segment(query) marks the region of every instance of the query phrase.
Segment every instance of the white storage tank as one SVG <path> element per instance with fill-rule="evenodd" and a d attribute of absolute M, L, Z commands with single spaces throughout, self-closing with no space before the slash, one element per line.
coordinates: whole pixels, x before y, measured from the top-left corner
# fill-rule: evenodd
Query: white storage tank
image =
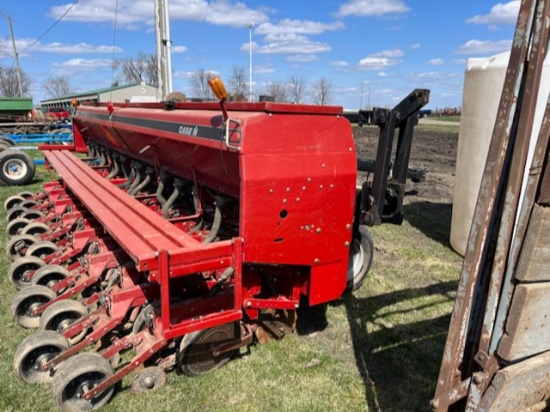
<path fill-rule="evenodd" d="M 506 52 L 489 58 L 479 58 L 469 59 L 465 73 L 462 108 L 457 156 L 454 195 L 450 237 L 451 246 L 460 254 L 464 255 L 466 248 L 471 225 L 487 155 L 494 127 L 510 53 Z M 531 142 L 531 148 L 527 163 L 529 167 L 550 90 L 550 66 L 547 58 L 544 66 L 539 93 Z"/>

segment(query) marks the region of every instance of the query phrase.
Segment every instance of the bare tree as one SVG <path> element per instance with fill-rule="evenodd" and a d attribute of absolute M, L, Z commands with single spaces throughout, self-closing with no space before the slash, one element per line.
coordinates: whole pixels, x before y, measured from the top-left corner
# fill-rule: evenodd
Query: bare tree
<path fill-rule="evenodd" d="M 50 77 L 45 80 L 42 86 L 45 91 L 49 97 L 54 98 L 68 95 L 74 93 L 75 91 L 71 84 L 69 79 L 65 76 L 56 76 L 54 77 Z"/>
<path fill-rule="evenodd" d="M 317 82 L 313 84 L 312 89 L 312 95 L 314 103 L 320 105 L 325 105 L 329 104 L 332 98 L 332 85 L 328 79 L 321 77 Z"/>
<path fill-rule="evenodd" d="M 308 82 L 306 77 L 303 75 L 294 75 L 289 78 L 288 83 L 288 92 L 290 96 L 290 100 L 295 103 L 301 103 L 304 98 L 307 91 Z"/>
<path fill-rule="evenodd" d="M 192 73 L 190 78 L 191 88 L 195 96 L 195 97 L 203 99 L 213 99 L 214 97 L 213 93 L 208 84 L 208 81 L 213 74 L 212 72 L 208 71 L 201 67 L 196 72 Z"/>
<path fill-rule="evenodd" d="M 0 96 L 9 97 L 19 97 L 19 91 L 17 75 L 16 69 L 13 67 L 8 67 L 0 66 Z M 23 95 L 29 95 L 30 87 L 32 83 L 31 79 L 27 75 L 23 70 L 20 70 L 21 76 L 22 89 Z"/>
<path fill-rule="evenodd" d="M 233 96 L 245 96 L 247 93 L 247 82 L 246 69 L 241 66 L 233 66 L 231 74 L 229 78 L 228 84 L 229 88 L 228 92 Z"/>
<path fill-rule="evenodd" d="M 140 51 L 136 58 L 129 57 L 122 59 L 118 59 L 114 61 L 114 68 L 122 70 L 120 75 L 123 81 L 127 83 L 139 83 L 144 82 L 154 86 L 158 86 L 159 82 L 158 76 L 157 57 L 154 53 L 148 54 Z"/>
<path fill-rule="evenodd" d="M 281 82 L 275 81 L 277 82 L 271 82 L 266 85 L 266 89 L 267 95 L 273 97 L 276 102 L 288 102 L 289 89 L 287 85 Z"/>

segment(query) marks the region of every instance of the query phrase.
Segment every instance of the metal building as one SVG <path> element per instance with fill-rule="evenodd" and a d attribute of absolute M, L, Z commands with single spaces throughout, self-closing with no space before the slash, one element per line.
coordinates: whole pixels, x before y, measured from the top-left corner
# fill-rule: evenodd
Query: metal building
<path fill-rule="evenodd" d="M 44 112 L 50 107 L 63 107 L 70 111 L 72 110 L 72 102 L 75 98 L 79 103 L 89 102 L 96 103 L 109 102 L 118 103 L 128 101 L 148 101 L 146 102 L 156 101 L 158 90 L 159 89 L 155 86 L 143 83 L 139 84 L 124 85 L 117 87 L 102 89 L 76 93 L 56 98 L 43 100 L 41 102 L 42 111 Z"/>

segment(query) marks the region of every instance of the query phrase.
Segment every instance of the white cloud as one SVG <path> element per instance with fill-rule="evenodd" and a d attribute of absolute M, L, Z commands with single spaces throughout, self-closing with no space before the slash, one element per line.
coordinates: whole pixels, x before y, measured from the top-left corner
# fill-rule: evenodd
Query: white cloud
<path fill-rule="evenodd" d="M 188 48 L 184 46 L 173 46 L 175 47 L 171 47 L 171 51 L 173 54 L 184 53 L 188 51 Z"/>
<path fill-rule="evenodd" d="M 288 61 L 297 62 L 309 62 L 318 61 L 319 59 L 316 55 L 312 54 L 297 54 L 299 55 L 294 55 L 288 56 L 286 60 Z"/>
<path fill-rule="evenodd" d="M 455 53 L 462 54 L 472 55 L 481 54 L 492 54 L 499 53 L 505 51 L 510 50 L 512 44 L 512 40 L 502 40 L 498 41 L 484 40 L 486 41 L 478 40 L 471 40 L 460 46 Z"/>
<path fill-rule="evenodd" d="M 76 58 L 52 65 L 57 68 L 56 71 L 63 73 L 78 73 L 84 71 L 90 71 L 95 70 L 99 68 L 105 67 L 109 67 L 112 65 L 112 61 L 109 59 L 89 59 Z"/>
<path fill-rule="evenodd" d="M 323 52 L 327 52 L 331 50 L 331 46 L 325 43 L 317 42 L 307 40 L 300 42 L 274 42 L 261 46 L 252 44 L 254 53 L 265 54 L 314 54 Z M 241 50 L 248 51 L 249 44 L 247 42 L 241 46 Z"/>
<path fill-rule="evenodd" d="M 109 54 L 113 53 L 113 46 L 107 45 L 93 45 L 86 43 L 78 43 L 74 44 L 57 42 L 53 42 L 44 44 L 39 42 L 35 43 L 36 39 L 24 38 L 16 39 L 16 47 L 20 54 L 24 54 L 26 55 L 31 52 L 39 52 L 65 54 L 90 54 L 94 53 L 99 54 Z M 114 46 L 114 53 L 119 53 L 123 52 L 122 47 Z M 25 50 L 31 46 L 29 53 Z"/>
<path fill-rule="evenodd" d="M 517 19 L 520 4 L 520 0 L 513 0 L 506 3 L 499 3 L 492 7 L 488 15 L 476 15 L 466 20 L 468 23 L 479 24 L 497 25 L 498 24 L 515 24 Z"/>
<path fill-rule="evenodd" d="M 392 49 L 390 50 L 385 50 L 368 56 L 364 58 L 359 61 L 359 67 L 368 70 L 377 70 L 384 69 L 397 64 L 401 62 L 398 58 L 404 55 L 403 51 L 399 49 Z"/>
<path fill-rule="evenodd" d="M 236 27 L 245 27 L 248 22 L 253 21 L 257 23 L 262 23 L 268 21 L 269 17 L 264 11 L 251 9 L 245 3 L 226 0 L 216 0 L 209 2 L 205 0 L 171 0 L 169 7 L 171 20 L 180 20 L 203 21 L 217 25 L 224 25 Z M 132 29 L 139 28 L 142 23 L 154 25 L 154 3 L 149 0 L 118 0 L 117 26 Z M 114 23 L 116 1 L 108 0 L 88 0 L 88 1 L 76 4 L 73 8 L 65 17 L 65 21 L 93 22 L 97 23 L 101 22 Z M 56 19 L 62 16 L 70 6 L 70 2 L 66 4 L 52 7 L 48 13 L 49 17 Z"/>
<path fill-rule="evenodd" d="M 358 16 L 380 16 L 386 14 L 404 13 L 410 10 L 408 6 L 401 0 L 350 0 L 339 7 L 339 8 L 333 15 L 337 17 Z"/>
<path fill-rule="evenodd" d="M 295 33 L 300 34 L 321 34 L 326 31 L 334 31 L 343 29 L 345 26 L 343 22 L 335 22 L 330 24 L 306 20 L 301 20 L 283 19 L 276 24 L 268 23 L 263 23 L 259 25 L 255 31 L 256 34 L 263 34 L 267 35 Z"/>
<path fill-rule="evenodd" d="M 412 50 L 413 49 L 419 49 L 421 48 L 421 44 L 420 43 L 416 43 L 414 44 L 413 44 L 410 46 Z"/>
<path fill-rule="evenodd" d="M 268 74 L 273 73 L 275 72 L 275 68 L 271 66 L 265 65 L 259 65 L 253 67 L 253 72 L 256 74 Z"/>
<path fill-rule="evenodd" d="M 428 63 L 431 65 L 438 66 L 444 65 L 444 60 L 440 58 L 433 58 L 435 59 L 430 59 Z"/>
<path fill-rule="evenodd" d="M 350 64 L 346 61 L 345 61 L 339 60 L 341 61 L 334 61 L 330 63 L 331 66 L 338 67 L 348 67 L 349 65 Z"/>
<path fill-rule="evenodd" d="M 386 72 L 380 71 L 382 72 L 380 72 L 376 75 L 381 78 L 384 78 L 388 76 Z"/>

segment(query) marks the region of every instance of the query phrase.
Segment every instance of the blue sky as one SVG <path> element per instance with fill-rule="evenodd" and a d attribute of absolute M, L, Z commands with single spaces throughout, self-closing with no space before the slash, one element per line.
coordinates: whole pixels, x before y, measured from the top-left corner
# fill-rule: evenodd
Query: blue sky
<path fill-rule="evenodd" d="M 329 0 L 322 2 L 311 0 L 169 0 L 174 89 L 192 97 L 188 76 L 200 68 L 217 73 L 226 82 L 234 65 L 249 69 L 249 22 L 255 22 L 252 30 L 253 90 L 261 95 L 268 82 L 285 82 L 290 76 L 303 75 L 312 83 L 324 76 L 333 87 L 331 103 L 354 109 L 367 104 L 392 107 L 415 88 L 431 88 L 430 108 L 461 105 L 464 72 L 468 58 L 488 56 L 509 50 L 520 0 L 499 2 L 491 0 L 469 1 L 413 0 Z M 68 76 L 74 89 L 80 91 L 109 87 L 112 77 L 110 59 L 135 56 L 139 51 L 155 53 L 154 0 L 118 0 L 116 34 L 114 28 L 115 0 L 79 0 L 58 24 L 37 41 L 73 4 L 74 0 L 37 0 L 15 1 L 1 0 L 0 12 L 0 65 L 14 65 L 6 15 L 11 16 L 21 66 L 33 80 L 32 92 L 35 104 L 46 97 L 42 84 L 50 76 Z"/>

